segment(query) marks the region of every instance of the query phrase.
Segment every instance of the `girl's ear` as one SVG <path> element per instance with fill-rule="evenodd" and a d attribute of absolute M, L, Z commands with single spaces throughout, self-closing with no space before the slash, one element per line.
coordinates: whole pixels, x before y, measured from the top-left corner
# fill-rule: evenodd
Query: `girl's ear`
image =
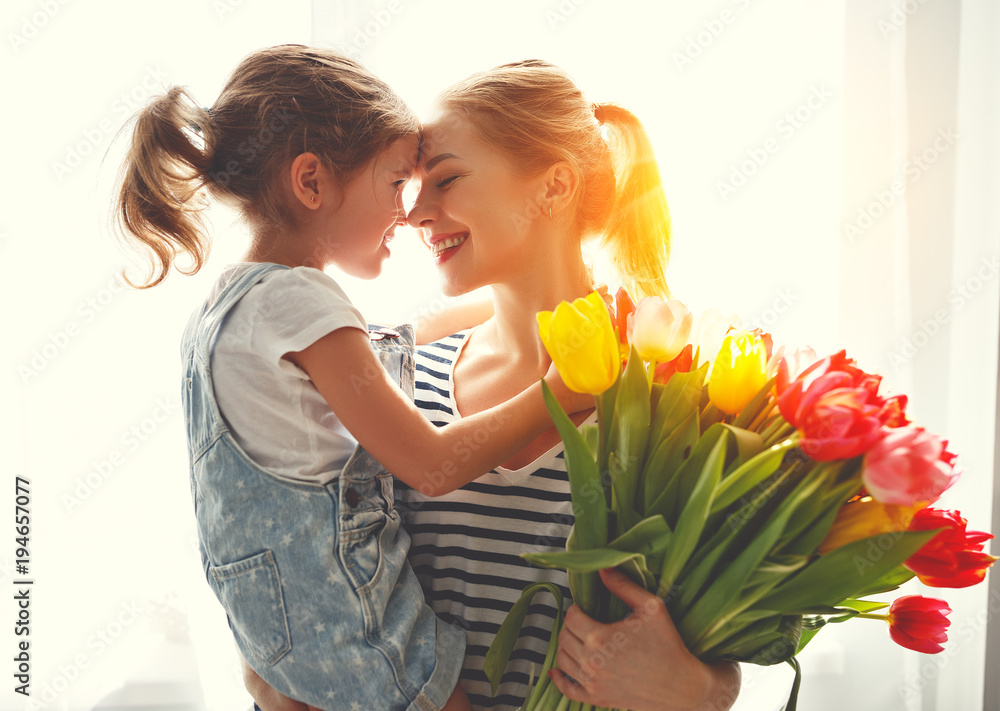
<path fill-rule="evenodd" d="M 337 197 L 337 182 L 315 154 L 308 152 L 300 154 L 292 161 L 288 174 L 291 190 L 296 201 L 310 210 L 316 210 L 320 208 L 325 200 L 335 205 Z"/>
<path fill-rule="evenodd" d="M 542 212 L 547 214 L 550 209 L 553 216 L 572 205 L 579 185 L 579 175 L 567 161 L 561 161 L 552 165 L 545 173 L 543 183 L 544 194 L 541 202 Z"/>

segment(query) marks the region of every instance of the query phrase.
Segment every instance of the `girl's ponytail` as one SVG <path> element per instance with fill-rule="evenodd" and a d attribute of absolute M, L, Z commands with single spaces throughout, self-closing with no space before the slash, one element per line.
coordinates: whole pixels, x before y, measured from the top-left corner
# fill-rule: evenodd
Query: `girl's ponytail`
<path fill-rule="evenodd" d="M 602 243 L 624 286 L 635 298 L 656 295 L 666 298 L 670 295 L 665 276 L 670 247 L 671 222 L 663 184 L 650 141 L 643 125 L 631 112 L 615 104 L 596 104 L 594 108 L 595 118 L 605 127 L 614 169 L 615 183 L 615 198 Z"/>
<path fill-rule="evenodd" d="M 116 221 L 121 233 L 139 244 L 147 254 L 150 264 L 150 273 L 144 283 L 134 284 L 125 277 L 130 285 L 145 289 L 163 282 L 179 253 L 187 253 L 194 262 L 186 269 L 177 268 L 184 274 L 195 274 L 205 263 L 209 249 L 209 242 L 201 213 L 207 204 L 195 197 L 207 183 L 211 165 L 212 128 L 210 114 L 195 103 L 183 88 L 173 87 L 166 94 L 156 98 L 137 115 L 131 143 L 122 170 L 116 204 Z M 196 130 L 203 138 L 199 141 L 195 136 Z"/>

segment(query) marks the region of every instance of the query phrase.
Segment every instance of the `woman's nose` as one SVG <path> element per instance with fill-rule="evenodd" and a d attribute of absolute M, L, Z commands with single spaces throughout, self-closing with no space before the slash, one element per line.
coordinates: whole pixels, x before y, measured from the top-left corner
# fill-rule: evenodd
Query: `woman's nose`
<path fill-rule="evenodd" d="M 405 217 L 406 224 L 414 228 L 427 227 L 433 220 L 432 212 L 426 203 L 418 196 L 411 208 Z"/>

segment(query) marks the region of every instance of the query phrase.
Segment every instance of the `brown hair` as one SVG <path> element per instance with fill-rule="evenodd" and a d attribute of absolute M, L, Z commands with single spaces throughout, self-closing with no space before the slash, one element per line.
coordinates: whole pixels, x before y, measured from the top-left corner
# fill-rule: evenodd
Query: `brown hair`
<path fill-rule="evenodd" d="M 210 245 L 201 213 L 207 203 L 195 197 L 205 187 L 213 197 L 234 205 L 253 227 L 294 225 L 276 179 L 296 156 L 312 151 L 338 179 L 350 179 L 399 138 L 416 133 L 419 125 L 411 111 L 389 87 L 357 63 L 332 51 L 298 45 L 282 45 L 253 52 L 235 68 L 212 109 L 201 108 L 183 88 L 174 87 L 137 113 L 130 147 L 122 169 L 115 207 L 118 229 L 146 251 L 151 267 L 148 279 L 138 287 L 145 288 L 161 283 L 173 264 L 181 273 L 194 274 L 206 263 Z M 179 253 L 187 253 L 194 263 L 186 270 L 174 264 Z"/>
<path fill-rule="evenodd" d="M 564 71 L 542 60 L 529 60 L 500 66 L 474 75 L 446 90 L 439 98 L 443 109 L 458 111 L 471 120 L 485 140 L 506 153 L 529 174 L 538 174 L 556 162 L 567 161 L 579 172 L 580 180 L 577 202 L 577 223 L 583 235 L 602 234 L 602 247 L 607 251 L 622 283 L 633 296 L 669 295 L 665 277 L 670 245 L 670 217 L 660 175 L 646 131 L 635 115 L 615 104 L 591 104 Z"/>

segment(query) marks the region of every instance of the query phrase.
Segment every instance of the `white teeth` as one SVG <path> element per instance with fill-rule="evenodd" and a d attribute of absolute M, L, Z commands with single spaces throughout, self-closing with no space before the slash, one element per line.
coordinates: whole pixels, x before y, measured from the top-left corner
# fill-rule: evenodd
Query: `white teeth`
<path fill-rule="evenodd" d="M 433 255 L 438 256 L 447 250 L 463 243 L 468 239 L 468 234 L 464 234 L 458 236 L 447 238 L 436 243 L 432 247 Z"/>

